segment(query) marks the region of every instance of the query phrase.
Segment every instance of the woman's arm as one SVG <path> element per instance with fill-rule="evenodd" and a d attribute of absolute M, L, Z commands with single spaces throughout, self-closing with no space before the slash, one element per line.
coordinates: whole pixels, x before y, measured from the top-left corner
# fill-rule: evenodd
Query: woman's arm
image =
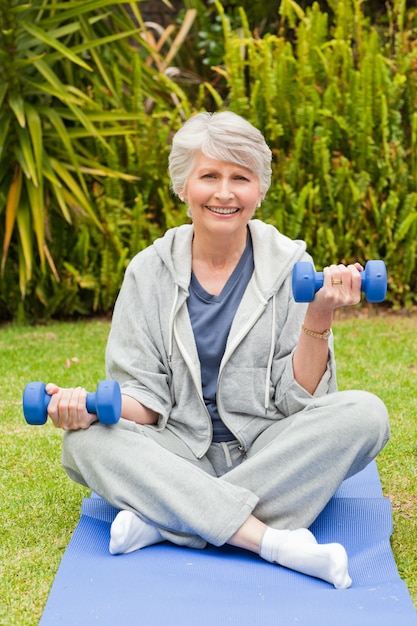
<path fill-rule="evenodd" d="M 122 394 L 122 402 L 121 417 L 139 424 L 146 424 L 151 425 L 157 423 L 159 415 L 154 411 L 146 407 L 135 399 L 129 396 Z"/>
<path fill-rule="evenodd" d="M 324 268 L 324 285 L 316 294 L 314 299 L 308 306 L 304 321 L 304 327 L 307 331 L 302 330 L 293 357 L 293 368 L 295 380 L 307 391 L 313 394 L 326 370 L 328 358 L 328 347 L 327 340 L 315 337 L 312 333 L 321 334 L 331 329 L 333 318 L 334 310 L 339 307 L 357 304 L 360 300 L 361 284 L 360 272 L 363 267 L 359 264 L 346 266 L 341 265 Z"/>

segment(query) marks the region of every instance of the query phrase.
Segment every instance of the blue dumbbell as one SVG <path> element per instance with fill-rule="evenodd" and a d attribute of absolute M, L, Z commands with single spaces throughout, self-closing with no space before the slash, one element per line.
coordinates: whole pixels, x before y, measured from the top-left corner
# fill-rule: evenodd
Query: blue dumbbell
<path fill-rule="evenodd" d="M 95 393 L 87 393 L 86 406 L 88 412 L 97 415 L 99 421 L 104 424 L 115 424 L 119 420 L 121 412 L 121 393 L 119 384 L 115 381 L 104 380 L 99 382 Z M 44 382 L 31 382 L 26 385 L 23 395 L 23 409 L 25 418 L 28 424 L 35 425 L 43 425 L 47 420 L 48 415 L 47 410 L 51 397 L 45 390 L 46 386 Z"/>
<path fill-rule="evenodd" d="M 292 288 L 295 301 L 300 302 L 311 302 L 314 298 L 315 293 L 323 286 L 324 280 L 323 272 L 316 272 L 312 264 L 308 262 L 299 262 L 294 265 L 292 279 Z M 387 288 L 387 276 L 386 267 L 383 261 L 379 260 L 371 260 L 366 263 L 365 269 L 361 273 L 362 284 L 361 289 L 365 294 L 366 300 L 371 303 L 376 303 L 381 302 L 385 299 Z"/>

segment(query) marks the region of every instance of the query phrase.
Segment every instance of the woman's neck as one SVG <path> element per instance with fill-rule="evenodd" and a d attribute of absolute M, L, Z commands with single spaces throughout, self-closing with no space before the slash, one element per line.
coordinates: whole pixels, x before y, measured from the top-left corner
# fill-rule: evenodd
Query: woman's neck
<path fill-rule="evenodd" d="M 245 249 L 247 240 L 246 235 L 244 240 L 238 241 L 235 237 L 231 240 L 226 240 L 218 239 L 213 242 L 208 242 L 196 235 L 193 240 L 192 261 L 192 270 L 199 282 L 207 292 L 213 295 L 220 295 L 225 285 L 239 262 Z"/>
<path fill-rule="evenodd" d="M 245 231 L 244 236 L 237 238 L 225 238 L 217 237 L 209 240 L 196 233 L 194 235 L 192 247 L 192 253 L 193 263 L 203 264 L 215 270 L 221 270 L 225 268 L 234 267 L 239 261 L 246 247 L 247 241 L 247 234 Z"/>

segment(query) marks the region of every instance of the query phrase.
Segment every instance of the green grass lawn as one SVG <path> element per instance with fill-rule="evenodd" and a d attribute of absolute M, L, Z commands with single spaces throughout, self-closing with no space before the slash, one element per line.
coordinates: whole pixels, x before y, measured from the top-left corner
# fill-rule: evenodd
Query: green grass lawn
<path fill-rule="evenodd" d="M 98 381 L 104 378 L 104 352 L 109 326 L 107 321 L 95 320 L 75 323 L 57 323 L 46 326 L 24 327 L 9 325 L 0 328 L 0 362 L 2 386 L 0 399 L 1 461 L 0 499 L 1 505 L 0 576 L 0 623 L 6 626 L 30 626 L 38 624 L 52 583 L 63 553 L 79 519 L 82 499 L 90 493 L 72 482 L 65 475 L 60 463 L 62 433 L 49 423 L 41 428 L 28 426 L 23 417 L 21 399 L 25 384 L 30 381 L 53 381 L 63 386 L 82 385 L 93 392 Z M 341 389 L 358 388 L 373 391 L 385 401 L 390 412 L 392 439 L 377 459 L 385 497 L 391 498 L 394 520 L 392 545 L 400 574 L 407 584 L 417 607 L 417 551 L 414 543 L 417 532 L 417 457 L 416 453 L 417 317 L 381 315 L 368 316 L 365 309 L 358 316 L 338 319 L 334 326 L 337 348 L 339 385 Z"/>

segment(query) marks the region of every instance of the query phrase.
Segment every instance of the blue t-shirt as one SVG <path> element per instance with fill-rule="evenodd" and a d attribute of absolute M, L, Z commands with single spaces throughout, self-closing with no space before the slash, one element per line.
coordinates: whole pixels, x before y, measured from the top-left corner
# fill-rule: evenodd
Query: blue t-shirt
<path fill-rule="evenodd" d="M 234 440 L 235 436 L 228 430 L 219 417 L 216 402 L 216 395 L 218 376 L 220 365 L 225 349 L 228 336 L 235 314 L 254 269 L 253 251 L 250 235 L 243 254 L 220 294 L 216 296 L 208 293 L 201 285 L 192 272 L 190 287 L 190 294 L 187 303 L 201 365 L 202 389 L 204 400 L 213 422 L 213 442 Z"/>

